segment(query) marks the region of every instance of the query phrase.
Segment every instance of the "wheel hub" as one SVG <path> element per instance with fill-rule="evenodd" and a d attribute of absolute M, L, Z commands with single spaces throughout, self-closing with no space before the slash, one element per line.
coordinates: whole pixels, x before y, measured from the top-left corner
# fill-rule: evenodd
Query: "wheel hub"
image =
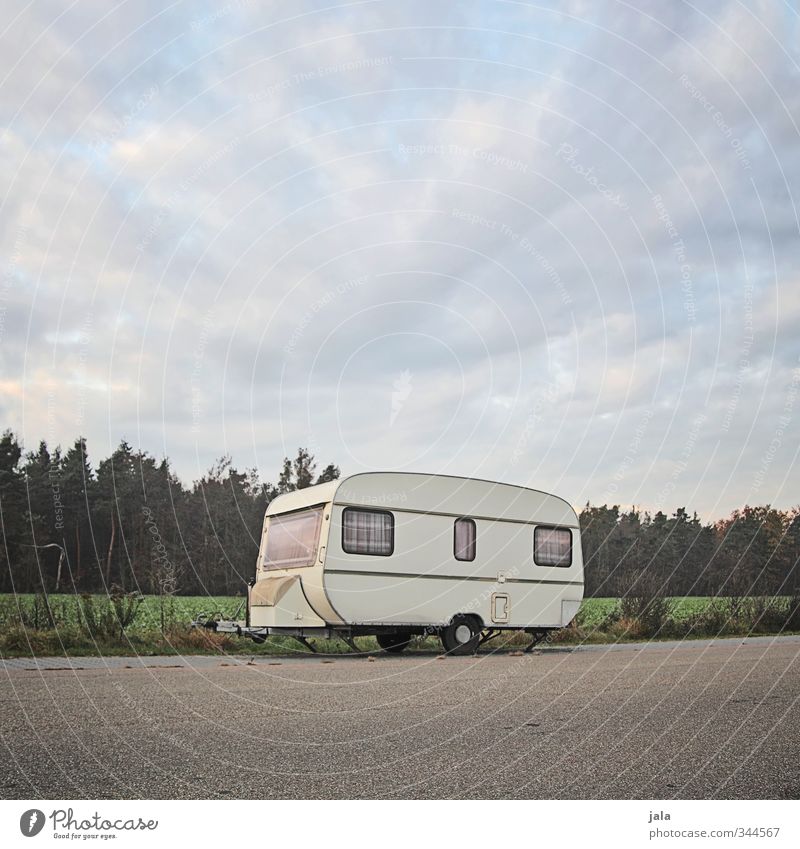
<path fill-rule="evenodd" d="M 457 641 L 462 645 L 468 643 L 472 636 L 472 630 L 467 624 L 460 624 L 455 630 L 455 636 Z"/>

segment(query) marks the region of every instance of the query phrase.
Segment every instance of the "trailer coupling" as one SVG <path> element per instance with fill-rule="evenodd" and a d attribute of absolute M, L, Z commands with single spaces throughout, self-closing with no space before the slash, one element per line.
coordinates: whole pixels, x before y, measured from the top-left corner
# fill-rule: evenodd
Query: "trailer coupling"
<path fill-rule="evenodd" d="M 263 643 L 271 635 L 292 637 L 313 652 L 317 651 L 308 641 L 309 637 L 331 639 L 337 636 L 342 637 L 341 633 L 336 633 L 330 628 L 272 628 L 265 626 L 248 626 L 244 620 L 231 620 L 222 618 L 219 614 L 210 615 L 206 614 L 199 614 L 189 625 L 193 628 L 205 628 L 218 633 L 233 634 L 251 639 L 258 643 Z M 351 640 L 344 638 L 348 645 L 357 650 Z"/>

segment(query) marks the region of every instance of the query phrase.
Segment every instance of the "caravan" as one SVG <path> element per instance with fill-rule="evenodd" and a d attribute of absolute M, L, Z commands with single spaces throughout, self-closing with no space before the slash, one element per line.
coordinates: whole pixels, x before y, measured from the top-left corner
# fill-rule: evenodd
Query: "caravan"
<path fill-rule="evenodd" d="M 356 651 L 353 637 L 372 635 L 386 652 L 403 652 L 414 635 L 436 634 L 449 654 L 470 654 L 501 631 L 524 631 L 532 636 L 528 651 L 552 631 L 567 626 L 577 613 L 583 597 L 583 564 L 578 517 L 566 500 L 526 487 L 469 478 L 401 472 L 367 472 L 283 494 L 270 503 L 265 516 L 255 575 L 248 588 L 246 621 L 240 623 L 202 617 L 196 624 L 263 640 L 272 635 L 292 636 L 314 650 L 310 637 L 340 637 Z"/>
<path fill-rule="evenodd" d="M 504 630 L 524 630 L 534 637 L 529 649 L 552 630 L 566 626 L 576 614 L 583 596 L 583 568 L 578 519 L 573 507 L 554 495 L 519 486 L 444 475 L 372 471 L 284 494 L 273 500 L 266 511 L 255 577 L 249 587 L 246 622 L 236 630 L 260 641 L 274 634 L 292 635 L 308 645 L 307 638 L 340 636 L 351 645 L 354 636 L 374 635 L 382 648 L 392 653 L 404 650 L 413 635 L 438 634 L 448 654 L 473 653 L 482 642 Z"/>

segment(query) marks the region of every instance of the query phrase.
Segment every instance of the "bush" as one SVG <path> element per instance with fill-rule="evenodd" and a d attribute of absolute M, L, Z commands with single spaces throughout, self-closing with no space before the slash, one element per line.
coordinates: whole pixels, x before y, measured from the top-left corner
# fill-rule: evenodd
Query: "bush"
<path fill-rule="evenodd" d="M 580 625 L 577 617 L 565 627 L 550 632 L 547 642 L 553 644 L 565 643 L 574 644 L 586 642 L 589 636 Z"/>
<path fill-rule="evenodd" d="M 666 595 L 664 587 L 655 576 L 643 572 L 634 578 L 630 583 L 631 592 L 619 600 L 615 608 L 599 626 L 604 630 L 609 630 L 616 635 L 641 638 L 654 637 L 663 637 L 676 632 L 675 611 L 675 601 Z"/>
<path fill-rule="evenodd" d="M 110 595 L 105 598 L 85 594 L 80 597 L 78 608 L 82 623 L 89 635 L 98 639 L 123 637 L 127 628 L 133 624 L 144 598 L 141 594 L 124 592 L 113 586 Z"/>
<path fill-rule="evenodd" d="M 787 606 L 786 629 L 792 631 L 800 631 L 800 595 L 796 595 L 788 599 Z"/>
<path fill-rule="evenodd" d="M 685 621 L 687 635 L 700 636 L 720 636 L 735 631 L 736 620 L 732 619 L 730 610 L 725 600 L 717 598 L 711 600 L 705 608 L 689 616 Z"/>

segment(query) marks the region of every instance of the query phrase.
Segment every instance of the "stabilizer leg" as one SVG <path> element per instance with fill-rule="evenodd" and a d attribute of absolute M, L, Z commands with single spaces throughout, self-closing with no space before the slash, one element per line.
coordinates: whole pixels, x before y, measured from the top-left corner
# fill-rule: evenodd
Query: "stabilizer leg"
<path fill-rule="evenodd" d="M 303 636 L 295 636 L 294 638 L 299 642 L 305 646 L 312 653 L 317 653 L 316 648 L 312 644 L 308 642 L 307 638 Z"/>
<path fill-rule="evenodd" d="M 476 653 L 481 646 L 498 636 L 502 631 L 490 629 L 484 632 L 476 648 Z"/>
<path fill-rule="evenodd" d="M 540 630 L 532 632 L 533 638 L 531 642 L 524 650 L 525 653 L 529 653 L 533 651 L 537 645 L 539 645 L 542 641 L 546 639 L 548 635 L 548 631 L 544 630 Z"/>
<path fill-rule="evenodd" d="M 354 642 L 353 638 L 350 636 L 341 636 L 342 641 L 356 653 L 358 654 L 362 653 L 358 646 Z"/>

